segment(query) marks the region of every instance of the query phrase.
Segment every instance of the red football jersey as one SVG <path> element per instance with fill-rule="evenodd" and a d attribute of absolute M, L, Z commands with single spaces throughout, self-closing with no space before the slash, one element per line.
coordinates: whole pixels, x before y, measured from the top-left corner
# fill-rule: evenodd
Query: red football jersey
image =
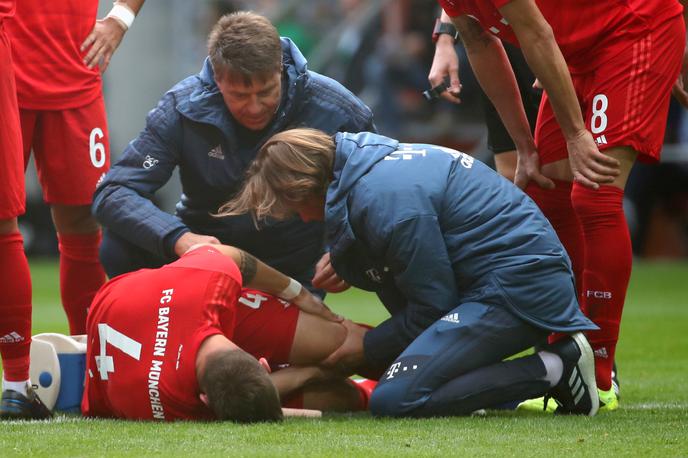
<path fill-rule="evenodd" d="M 0 21 L 1 23 L 3 18 L 11 17 L 14 13 L 15 8 L 16 4 L 16 0 L 0 0 Z"/>
<path fill-rule="evenodd" d="M 185 255 L 177 261 L 158 269 L 144 269 L 114 278 L 99 291 L 92 304 L 87 321 L 88 340 L 86 381 L 82 405 L 83 415 L 90 416 L 153 420 L 212 419 L 214 414 L 199 400 L 199 390 L 196 374 L 196 354 L 201 343 L 209 336 L 222 333 L 231 339 L 236 305 L 241 289 L 241 276 L 235 262 L 211 248 L 200 248 Z"/>
<path fill-rule="evenodd" d="M 536 4 L 552 28 L 558 44 L 572 72 L 587 72 L 596 67 L 602 57 L 610 57 L 604 54 L 609 49 L 619 50 L 632 45 L 632 40 L 647 35 L 650 25 L 681 14 L 683 8 L 677 0 L 601 0 L 597 1 L 585 0 L 536 0 Z M 439 0 L 439 4 L 452 17 L 467 14 L 477 19 L 484 28 L 505 41 L 518 45 L 518 40 L 507 22 L 497 10 L 512 0 Z"/>
<path fill-rule="evenodd" d="M 27 109 L 44 110 L 56 110 L 80 107 L 94 101 L 101 93 L 101 78 L 98 68 L 88 69 L 82 60 L 86 53 L 80 51 L 80 46 L 94 27 L 97 14 L 98 0 L 64 0 L 56 1 L 34 0 L 21 0 L 17 5 L 14 17 L 5 21 L 5 26 L 12 43 L 19 107 Z"/>

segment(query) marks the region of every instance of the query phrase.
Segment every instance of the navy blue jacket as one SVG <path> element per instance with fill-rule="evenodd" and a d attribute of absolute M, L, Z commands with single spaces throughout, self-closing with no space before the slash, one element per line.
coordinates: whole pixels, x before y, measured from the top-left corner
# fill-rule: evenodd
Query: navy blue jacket
<path fill-rule="evenodd" d="M 305 58 L 290 39 L 282 38 L 283 62 L 282 100 L 277 113 L 260 138 L 250 141 L 237 135 L 235 124 L 214 81 L 212 67 L 207 58 L 201 73 L 185 79 L 171 89 L 148 115 L 145 129 L 128 146 L 121 157 L 98 186 L 94 197 L 93 212 L 102 225 L 134 244 L 165 259 L 174 259 L 173 246 L 182 234 L 189 231 L 214 236 L 223 242 L 240 247 L 282 271 L 303 280 L 321 254 L 324 228 L 322 223 L 303 223 L 298 217 L 284 222 L 267 221 L 258 232 L 249 215 L 218 219 L 210 215 L 239 190 L 244 180 L 245 171 L 263 143 L 275 133 L 294 127 L 313 127 L 327 132 L 375 130 L 370 109 L 339 83 L 327 77 L 307 70 Z M 151 200 L 155 192 L 167 182 L 176 167 L 179 167 L 183 193 L 174 215 L 160 211 Z"/>
<path fill-rule="evenodd" d="M 524 320 L 538 327 L 553 331 L 597 329 L 579 310 L 569 258 L 551 226 L 532 200 L 516 187 L 480 162 L 463 153 L 433 145 L 401 144 L 392 139 L 371 133 L 336 134 L 334 178 L 327 192 L 325 213 L 326 231 L 333 266 L 339 275 L 353 285 L 376 292 L 392 316 L 367 334 L 364 343 L 365 356 L 371 363 L 382 366 L 390 363 L 429 325 L 462 303 L 477 301 L 505 307 Z"/>

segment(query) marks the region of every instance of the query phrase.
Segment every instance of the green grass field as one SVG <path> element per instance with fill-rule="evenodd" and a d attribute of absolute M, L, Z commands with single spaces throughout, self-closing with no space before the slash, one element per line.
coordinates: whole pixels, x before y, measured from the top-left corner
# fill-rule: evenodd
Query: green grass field
<path fill-rule="evenodd" d="M 488 412 L 487 417 L 451 418 L 424 420 L 376 420 L 365 414 L 325 416 L 322 420 L 290 419 L 279 425 L 240 426 L 231 424 L 178 423 L 168 424 L 86 420 L 71 416 L 59 416 L 51 422 L 0 423 L 0 457 L 21 456 L 219 456 L 398 456 L 552 456 L 688 456 L 688 264 L 655 264 L 636 262 L 624 314 L 621 341 L 617 354 L 622 384 L 621 408 L 617 411 L 592 418 L 558 417 L 510 412 Z M 49 331 L 66 332 L 67 326 L 59 304 L 57 269 L 53 261 L 32 261 L 34 292 L 34 333 Z M 371 295 L 357 291 L 327 298 L 334 309 L 356 320 L 374 323 L 385 318 L 385 312 Z"/>

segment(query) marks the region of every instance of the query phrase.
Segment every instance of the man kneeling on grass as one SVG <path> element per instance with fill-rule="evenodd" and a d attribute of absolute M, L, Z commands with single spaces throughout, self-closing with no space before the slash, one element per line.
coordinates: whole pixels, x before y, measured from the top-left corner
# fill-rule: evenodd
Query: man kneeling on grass
<path fill-rule="evenodd" d="M 87 416 L 146 420 L 215 419 L 241 422 L 276 421 L 282 418 L 281 406 L 327 410 L 358 410 L 366 408 L 371 384 L 358 384 L 314 365 L 329 355 L 345 340 L 347 331 L 339 317 L 299 284 L 238 249 L 220 245 L 202 245 L 189 251 L 177 261 L 157 269 L 145 269 L 116 277 L 101 289 L 94 300 L 88 318 L 87 375 L 81 411 Z M 269 373 L 271 367 L 290 366 Z M 242 284 L 258 290 L 242 289 Z"/>
<path fill-rule="evenodd" d="M 461 152 L 428 144 L 406 144 L 373 133 L 341 133 L 334 136 L 311 129 L 298 128 L 276 134 L 264 144 L 249 170 L 244 189 L 219 210 L 221 215 L 252 214 L 258 219 L 268 216 L 279 218 L 297 214 L 304 220 L 324 220 L 332 268 L 348 284 L 376 292 L 392 316 L 373 330 L 350 329 L 346 343 L 324 362 L 353 367 L 364 364 L 388 369 L 371 397 L 370 410 L 374 415 L 419 417 L 463 414 L 516 400 L 546 395 L 556 399 L 559 413 L 594 415 L 600 406 L 595 383 L 593 353 L 582 331 L 598 329 L 579 310 L 569 258 L 548 221 L 530 198 L 483 164 Z M 552 331 L 568 334 L 534 355 L 504 360 L 544 341 Z"/>

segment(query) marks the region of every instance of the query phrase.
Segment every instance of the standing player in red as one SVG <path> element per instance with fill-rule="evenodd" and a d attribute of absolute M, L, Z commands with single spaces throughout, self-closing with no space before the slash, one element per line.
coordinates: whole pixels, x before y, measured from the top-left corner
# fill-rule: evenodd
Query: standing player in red
<path fill-rule="evenodd" d="M 259 262 L 241 250 L 221 245 L 205 245 L 189 251 L 178 260 L 159 269 L 145 269 L 119 276 L 109 282 L 96 296 L 88 319 L 87 377 L 81 411 L 88 416 L 162 420 L 191 419 L 218 419 L 240 421 L 274 420 L 280 417 L 278 392 L 282 396 L 297 394 L 302 386 L 324 375 L 322 369 L 301 366 L 323 360 L 345 339 L 346 330 L 319 300 L 293 280 Z M 268 376 L 267 367 L 235 345 L 253 354 L 266 356 L 272 365 L 293 364 Z M 322 390 L 302 399 L 300 406 L 321 408 L 323 404 L 307 404 L 313 397 L 323 402 Z M 356 388 L 349 385 L 349 399 L 353 391 L 355 404 L 359 399 Z M 300 308 L 293 307 L 285 300 L 274 299 L 269 294 L 287 299 Z M 241 289 L 242 284 L 268 293 Z M 330 345 L 316 345 L 329 340 Z"/>
<path fill-rule="evenodd" d="M 0 141 L 3 181 L 0 214 L 0 282 L 4 282 L 0 302 L 0 349 L 3 355 L 4 375 L 4 382 L 0 415 L 4 417 L 42 417 L 44 413 L 32 411 L 26 397 L 27 393 L 31 323 L 31 290 L 30 275 L 15 217 L 24 212 L 24 187 L 23 172 L 33 149 L 45 200 L 50 204 L 59 242 L 60 255 L 60 286 L 63 306 L 67 314 L 71 334 L 85 333 L 86 308 L 106 278 L 97 257 L 101 232 L 89 210 L 96 182 L 109 166 L 109 149 L 100 71 L 105 71 L 111 56 L 145 0 L 118 0 L 106 18 L 96 21 L 98 0 L 66 0 L 55 2 L 23 0 L 15 5 L 15 1 L 1 0 L 0 5 L 0 20 L 4 19 L 2 71 L 3 77 L 1 111 L 3 129 Z M 11 40 L 17 91 L 9 67 L 11 61 L 7 38 Z M 15 122 L 17 99 L 21 124 L 21 137 Z M 23 136 L 23 159 L 21 154 Z"/>
<path fill-rule="evenodd" d="M 0 279 L 3 292 L 0 296 L 0 355 L 3 367 L 2 388 L 2 400 L 0 406 L 0 418 L 12 417 L 25 412 L 29 418 L 49 418 L 50 413 L 27 384 L 29 377 L 29 360 L 31 328 L 31 282 L 28 264 L 23 248 L 23 241 L 17 225 L 17 217 L 25 212 L 24 168 L 21 147 L 21 132 L 10 43 L 5 30 L 7 19 L 14 14 L 16 0 L 0 0 L 0 184 Z"/>
<path fill-rule="evenodd" d="M 602 403 L 610 410 L 618 405 L 612 386 L 611 375 L 623 306 L 632 263 L 630 240 L 622 207 L 623 189 L 634 161 L 656 162 L 659 158 L 666 122 L 670 93 L 680 71 L 685 45 L 685 26 L 678 0 L 629 0 L 625 1 L 547 0 L 438 0 L 461 34 L 472 66 L 483 88 L 493 102 L 517 146 L 518 156 L 516 184 L 526 189 L 550 220 L 571 257 L 581 296 L 581 307 L 601 329 L 588 333 L 596 358 L 596 375 Z M 533 141 L 499 37 L 520 46 L 529 65 L 545 90 Z M 677 84 L 674 90 L 684 104 L 687 99 L 683 86 Z"/>
<path fill-rule="evenodd" d="M 70 0 L 46 3 L 40 0 L 24 0 L 18 3 L 15 17 L 7 23 L 7 30 L 12 42 L 23 139 L 25 164 L 33 150 L 45 201 L 50 204 L 60 248 L 60 284 L 61 296 L 72 334 L 85 333 L 86 308 L 96 292 L 106 279 L 98 257 L 100 230 L 89 209 L 97 180 L 109 169 L 109 147 L 106 116 L 102 92 L 101 71 L 105 70 L 113 53 L 144 0 L 117 1 L 106 19 L 96 21 L 98 0 Z"/>

